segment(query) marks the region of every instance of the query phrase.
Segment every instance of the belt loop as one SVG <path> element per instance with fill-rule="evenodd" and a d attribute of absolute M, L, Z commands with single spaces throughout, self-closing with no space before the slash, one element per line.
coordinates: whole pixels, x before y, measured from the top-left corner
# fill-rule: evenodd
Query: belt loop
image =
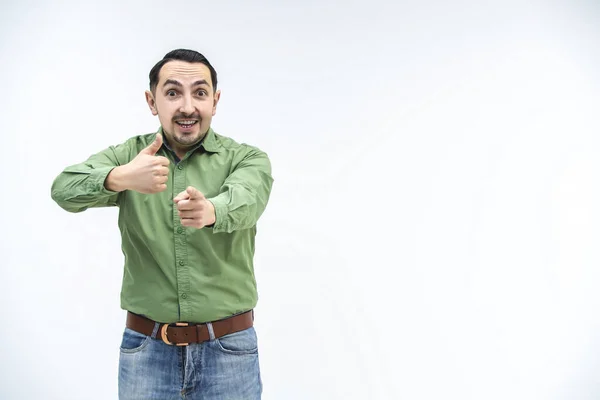
<path fill-rule="evenodd" d="M 206 325 L 209 333 L 210 341 L 215 340 L 215 336 L 213 326 L 211 322 L 207 322 Z"/>
<path fill-rule="evenodd" d="M 151 338 L 156 339 L 157 334 L 161 323 L 155 322 L 155 327 L 154 325 L 153 331 L 151 335 Z"/>

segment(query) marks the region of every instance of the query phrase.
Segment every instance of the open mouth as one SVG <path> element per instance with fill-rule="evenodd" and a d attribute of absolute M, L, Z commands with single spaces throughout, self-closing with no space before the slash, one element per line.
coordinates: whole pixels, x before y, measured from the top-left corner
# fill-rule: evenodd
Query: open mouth
<path fill-rule="evenodd" d="M 199 122 L 195 120 L 183 120 L 181 121 L 176 121 L 177 124 L 181 127 L 187 130 Z"/>

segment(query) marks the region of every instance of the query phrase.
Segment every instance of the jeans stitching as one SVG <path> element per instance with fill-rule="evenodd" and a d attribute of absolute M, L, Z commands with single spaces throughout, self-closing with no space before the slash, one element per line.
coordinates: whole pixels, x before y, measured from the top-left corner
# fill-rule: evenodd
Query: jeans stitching
<path fill-rule="evenodd" d="M 214 340 L 216 344 L 218 349 L 226 354 L 237 355 L 259 354 L 258 353 L 258 345 L 256 342 L 254 348 L 246 350 L 234 350 L 228 349 L 224 347 L 221 341 L 222 338 L 218 338 Z M 240 331 L 235 333 L 240 333 L 249 334 L 248 332 Z M 250 327 L 248 330 L 251 329 Z"/>
<path fill-rule="evenodd" d="M 125 354 L 134 354 L 139 352 L 145 348 L 149 343 L 151 339 L 149 336 L 146 336 L 144 340 L 139 346 L 132 349 L 126 349 L 121 346 L 120 347 L 120 351 Z"/>

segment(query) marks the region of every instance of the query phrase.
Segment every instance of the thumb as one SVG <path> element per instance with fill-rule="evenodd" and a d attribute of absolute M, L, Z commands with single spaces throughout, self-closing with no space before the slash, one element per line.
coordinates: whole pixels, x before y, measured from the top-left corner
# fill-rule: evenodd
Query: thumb
<path fill-rule="evenodd" d="M 157 134 L 155 139 L 149 146 L 142 150 L 141 154 L 142 153 L 149 155 L 155 155 L 162 145 L 163 141 L 162 136 L 161 134 Z"/>

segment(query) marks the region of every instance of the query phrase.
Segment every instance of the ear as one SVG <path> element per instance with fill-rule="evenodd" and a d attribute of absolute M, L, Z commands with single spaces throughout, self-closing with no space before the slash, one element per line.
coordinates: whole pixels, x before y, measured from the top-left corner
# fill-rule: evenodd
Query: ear
<path fill-rule="evenodd" d="M 216 110 L 218 102 L 220 98 L 221 92 L 220 90 L 217 90 L 214 94 L 213 106 L 212 111 L 212 115 L 213 117 L 216 113 Z"/>
<path fill-rule="evenodd" d="M 158 112 L 156 107 L 156 103 L 153 95 L 151 91 L 145 91 L 145 95 L 147 103 L 151 111 L 154 116 L 158 115 Z"/>

